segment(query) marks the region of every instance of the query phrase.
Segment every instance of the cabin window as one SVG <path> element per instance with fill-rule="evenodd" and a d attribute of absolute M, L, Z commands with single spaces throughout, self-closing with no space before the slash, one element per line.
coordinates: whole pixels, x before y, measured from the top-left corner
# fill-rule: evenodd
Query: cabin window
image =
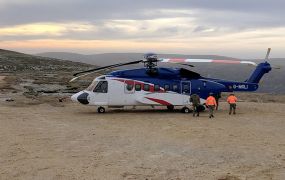
<path fill-rule="evenodd" d="M 171 90 L 170 89 L 170 85 L 166 84 L 164 86 L 164 90 L 167 91 Z"/>
<path fill-rule="evenodd" d="M 149 84 L 144 84 L 144 91 L 149 91 L 150 89 L 150 88 Z"/>
<path fill-rule="evenodd" d="M 158 85 L 154 85 L 154 91 L 160 91 L 160 86 Z"/>
<path fill-rule="evenodd" d="M 126 87 L 127 91 L 132 91 L 134 87 L 134 85 L 132 84 L 127 84 Z"/>
<path fill-rule="evenodd" d="M 106 81 L 99 81 L 94 90 L 94 92 L 103 93 L 107 93 L 108 91 L 108 82 Z"/>
<path fill-rule="evenodd" d="M 141 91 L 141 84 L 135 84 L 135 90 L 137 91 Z"/>
<path fill-rule="evenodd" d="M 189 84 L 184 84 L 183 87 L 183 93 L 189 93 L 190 92 L 190 88 Z"/>
<path fill-rule="evenodd" d="M 178 91 L 178 85 L 176 84 L 175 83 L 172 87 L 173 91 Z"/>

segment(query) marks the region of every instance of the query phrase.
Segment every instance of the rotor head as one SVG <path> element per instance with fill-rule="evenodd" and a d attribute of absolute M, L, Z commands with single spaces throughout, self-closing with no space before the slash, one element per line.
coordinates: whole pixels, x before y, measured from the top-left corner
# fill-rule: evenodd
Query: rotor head
<path fill-rule="evenodd" d="M 154 53 L 148 53 L 144 54 L 144 59 L 145 57 L 146 61 L 155 62 L 157 62 L 158 58 L 158 55 Z"/>

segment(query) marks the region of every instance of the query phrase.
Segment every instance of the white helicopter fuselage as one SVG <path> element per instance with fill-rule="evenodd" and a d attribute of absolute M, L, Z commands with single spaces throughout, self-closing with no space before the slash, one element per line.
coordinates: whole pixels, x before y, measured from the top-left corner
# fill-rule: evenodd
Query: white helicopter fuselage
<path fill-rule="evenodd" d="M 186 106 L 191 104 L 189 96 L 191 93 L 191 82 L 186 82 L 190 86 L 187 88 L 188 92 L 183 92 L 179 93 L 171 91 L 167 91 L 161 87 L 155 87 L 155 85 L 150 83 L 135 80 L 123 78 L 103 76 L 99 76 L 101 77 L 96 78 L 92 83 L 87 89 L 73 95 L 71 98 L 73 101 L 88 105 L 99 106 L 115 107 L 130 106 Z M 204 103 L 205 99 L 201 99 L 202 103 Z M 181 86 L 183 84 L 177 84 Z"/>

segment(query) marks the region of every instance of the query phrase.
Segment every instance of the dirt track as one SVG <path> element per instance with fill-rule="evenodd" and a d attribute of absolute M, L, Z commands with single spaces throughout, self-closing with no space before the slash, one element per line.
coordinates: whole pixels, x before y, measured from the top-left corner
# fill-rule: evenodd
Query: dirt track
<path fill-rule="evenodd" d="M 222 103 L 220 111 L 216 113 L 216 118 L 212 120 L 207 118 L 207 113 L 203 113 L 201 117 L 197 118 L 177 112 L 172 113 L 162 110 L 157 111 L 147 110 L 110 111 L 105 114 L 97 114 L 93 107 L 87 107 L 66 102 L 63 107 L 53 106 L 47 104 L 13 107 L 18 102 L 0 102 L 0 179 L 204 179 L 285 179 L 285 104 L 269 103 L 239 103 L 238 114 L 234 116 L 228 116 L 226 109 L 226 104 Z"/>

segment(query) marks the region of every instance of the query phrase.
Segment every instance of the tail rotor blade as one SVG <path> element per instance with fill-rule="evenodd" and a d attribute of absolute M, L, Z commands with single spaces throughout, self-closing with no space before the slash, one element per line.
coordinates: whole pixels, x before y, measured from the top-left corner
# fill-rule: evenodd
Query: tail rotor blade
<path fill-rule="evenodd" d="M 280 66 L 271 65 L 272 68 L 277 69 L 282 69 L 282 67 Z"/>
<path fill-rule="evenodd" d="M 269 58 L 270 53 L 271 49 L 272 48 L 268 48 L 267 53 L 265 57 L 265 60 L 268 60 Z"/>

